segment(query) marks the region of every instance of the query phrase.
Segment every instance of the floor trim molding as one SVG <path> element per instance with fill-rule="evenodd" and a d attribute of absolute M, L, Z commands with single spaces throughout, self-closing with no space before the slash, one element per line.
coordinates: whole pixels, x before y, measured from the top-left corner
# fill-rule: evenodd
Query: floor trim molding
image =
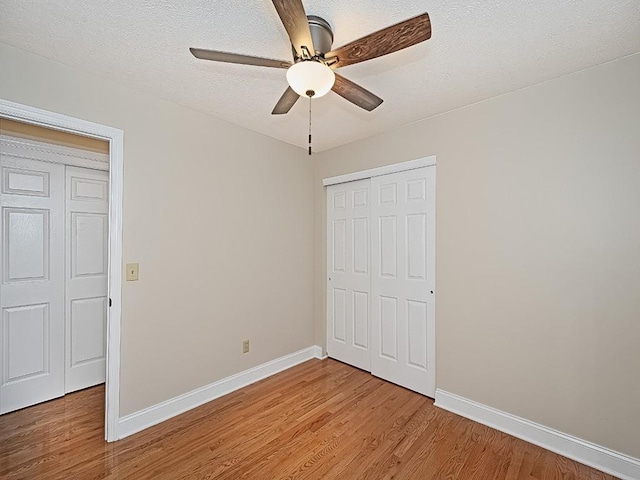
<path fill-rule="evenodd" d="M 318 346 L 312 346 L 307 348 L 265 363 L 187 393 L 168 400 L 121 418 L 119 422 L 118 434 L 121 439 L 141 431 L 215 399 L 309 360 L 315 358 L 322 359 L 322 349 Z"/>
<path fill-rule="evenodd" d="M 640 478 L 640 460 L 608 449 L 550 428 L 476 402 L 443 390 L 436 389 L 435 405 L 446 410 L 516 437 L 589 466 L 618 477 L 623 480 L 634 480 Z"/>

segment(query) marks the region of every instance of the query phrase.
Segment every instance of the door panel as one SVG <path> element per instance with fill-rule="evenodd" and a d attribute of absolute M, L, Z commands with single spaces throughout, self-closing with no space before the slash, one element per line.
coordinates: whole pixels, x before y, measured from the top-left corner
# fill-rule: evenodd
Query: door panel
<path fill-rule="evenodd" d="M 74 368 L 93 361 L 103 359 L 105 355 L 105 336 L 104 328 L 106 320 L 106 314 L 107 304 L 105 296 L 104 297 L 81 299 L 71 301 L 71 312 L 70 316 L 71 324 L 71 367 Z"/>
<path fill-rule="evenodd" d="M 0 286 L 0 307 L 2 311 L 2 326 L 0 330 L 0 413 L 4 413 L 64 395 L 64 254 L 64 166 L 0 155 L 2 191 L 0 195 L 2 252 L 1 258 L 2 282 Z"/>
<path fill-rule="evenodd" d="M 3 211 L 3 230 L 4 234 L 3 243 L 4 256 L 6 262 L 4 279 L 7 283 L 40 280 L 48 280 L 49 224 L 49 211 L 40 209 L 6 208 Z"/>
<path fill-rule="evenodd" d="M 95 276 L 102 276 L 106 275 L 107 267 L 106 244 L 107 224 L 107 214 L 93 214 L 77 212 L 71 212 L 71 262 L 72 278 Z"/>
<path fill-rule="evenodd" d="M 365 370 L 370 370 L 370 306 L 370 179 L 331 186 L 327 188 L 327 320 L 328 324 L 327 349 L 330 356 Z"/>
<path fill-rule="evenodd" d="M 427 324 L 428 320 L 427 313 L 427 303 L 408 300 L 407 303 L 408 329 L 408 363 L 423 370 L 427 370 Z"/>
<path fill-rule="evenodd" d="M 40 304 L 8 308 L 4 309 L 3 328 L 6 334 L 5 339 L 4 358 L 7 368 L 6 383 L 10 384 L 14 382 L 29 379 L 49 372 L 48 341 L 50 332 L 49 323 L 49 313 L 48 304 Z"/>
<path fill-rule="evenodd" d="M 407 273 L 409 279 L 426 281 L 426 247 L 424 235 L 426 231 L 426 215 L 422 214 L 412 214 L 407 216 Z"/>
<path fill-rule="evenodd" d="M 346 289 L 332 288 L 333 312 L 333 340 L 339 342 L 346 343 L 346 331 L 347 327 L 346 324 L 347 320 L 346 315 Z"/>
<path fill-rule="evenodd" d="M 25 195 L 49 197 L 49 173 L 45 171 L 37 171 L 17 169 L 8 167 L 3 167 L 3 194 L 10 194 Z"/>
<path fill-rule="evenodd" d="M 369 348 L 369 296 L 368 292 L 362 292 L 353 290 L 353 301 L 354 337 L 353 341 L 355 346 L 359 347 L 366 350 Z"/>
<path fill-rule="evenodd" d="M 108 193 L 108 172 L 66 166 L 66 223 L 67 239 L 66 243 L 67 261 L 66 272 L 66 358 L 65 362 L 66 376 L 66 393 L 105 382 L 106 356 L 105 337 L 108 302 L 107 295 Z"/>
<path fill-rule="evenodd" d="M 371 178 L 372 257 L 372 341 L 371 373 L 403 386 L 430 396 L 435 396 L 435 345 L 434 298 L 433 294 L 435 271 L 435 167 L 425 167 L 419 169 Z"/>
<path fill-rule="evenodd" d="M 346 220 L 342 219 L 333 221 L 333 251 L 331 256 L 334 272 L 345 272 L 346 240 Z"/>
<path fill-rule="evenodd" d="M 397 333 L 397 297 L 390 297 L 379 295 L 379 302 L 380 334 L 380 355 L 389 359 L 396 361 L 397 359 L 398 342 Z"/>
<path fill-rule="evenodd" d="M 380 276 L 391 278 L 396 278 L 397 274 L 397 219 L 395 215 L 393 216 L 379 217 L 379 241 L 380 247 L 379 252 Z"/>

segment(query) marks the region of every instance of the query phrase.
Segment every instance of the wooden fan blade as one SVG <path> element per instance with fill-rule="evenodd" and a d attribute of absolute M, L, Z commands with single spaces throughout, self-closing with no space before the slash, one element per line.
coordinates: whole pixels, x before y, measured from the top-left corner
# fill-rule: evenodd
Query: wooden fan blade
<path fill-rule="evenodd" d="M 300 96 L 289 86 L 277 103 L 272 112 L 272 114 L 276 115 L 285 114 L 289 112 Z"/>
<path fill-rule="evenodd" d="M 231 63 L 278 68 L 288 68 L 291 66 L 291 62 L 237 54 L 219 51 L 200 49 L 194 48 L 190 48 L 191 53 L 197 58 L 207 60 L 229 63 Z"/>
<path fill-rule="evenodd" d="M 307 48 L 311 56 L 315 56 L 315 52 L 306 14 L 301 0 L 272 0 L 278 14 L 289 36 L 292 45 L 297 52 L 298 56 L 302 56 L 303 52 L 302 45 Z"/>
<path fill-rule="evenodd" d="M 336 93 L 352 103 L 368 111 L 371 111 L 378 107 L 383 101 L 383 100 L 359 85 L 336 73 L 335 76 L 335 82 L 332 90 Z"/>
<path fill-rule="evenodd" d="M 389 54 L 427 40 L 431 37 L 431 26 L 428 13 L 420 15 L 391 26 L 368 35 L 341 47 L 326 54 L 325 58 L 337 57 L 337 62 L 332 68 L 343 67 Z"/>

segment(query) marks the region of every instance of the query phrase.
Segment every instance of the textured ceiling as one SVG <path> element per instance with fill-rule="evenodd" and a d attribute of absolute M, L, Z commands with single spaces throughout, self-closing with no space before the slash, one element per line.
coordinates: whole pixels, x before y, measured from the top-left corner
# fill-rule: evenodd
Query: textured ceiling
<path fill-rule="evenodd" d="M 332 93 L 313 102 L 314 151 L 321 151 L 504 93 L 640 51 L 640 2 L 636 0 L 483 0 L 419 0 L 303 0 L 307 14 L 319 15 L 329 21 L 335 32 L 334 48 L 374 31 L 427 11 L 431 18 L 433 33 L 432 40 L 388 56 L 341 69 L 340 73 L 385 99 L 383 104 L 371 113 L 364 111 Z M 299 100 L 288 115 L 271 116 L 271 110 L 286 87 L 285 70 L 216 63 L 197 60 L 189 54 L 188 47 L 206 48 L 290 60 L 291 47 L 271 1 L 151 0 L 131 2 L 111 0 L 52 0 L 46 1 L 0 0 L 0 41 L 113 80 L 212 115 L 238 125 L 304 148 L 307 139 L 308 101 Z"/>

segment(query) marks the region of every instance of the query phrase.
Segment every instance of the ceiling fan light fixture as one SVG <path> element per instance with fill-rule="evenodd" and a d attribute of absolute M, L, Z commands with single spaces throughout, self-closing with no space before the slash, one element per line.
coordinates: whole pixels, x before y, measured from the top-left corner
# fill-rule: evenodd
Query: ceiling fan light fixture
<path fill-rule="evenodd" d="M 314 60 L 304 60 L 293 65 L 288 69 L 286 74 L 287 80 L 292 89 L 299 95 L 307 98 L 311 96 L 315 98 L 321 97 L 331 90 L 335 81 L 335 75 L 332 69 L 321 62 Z"/>

